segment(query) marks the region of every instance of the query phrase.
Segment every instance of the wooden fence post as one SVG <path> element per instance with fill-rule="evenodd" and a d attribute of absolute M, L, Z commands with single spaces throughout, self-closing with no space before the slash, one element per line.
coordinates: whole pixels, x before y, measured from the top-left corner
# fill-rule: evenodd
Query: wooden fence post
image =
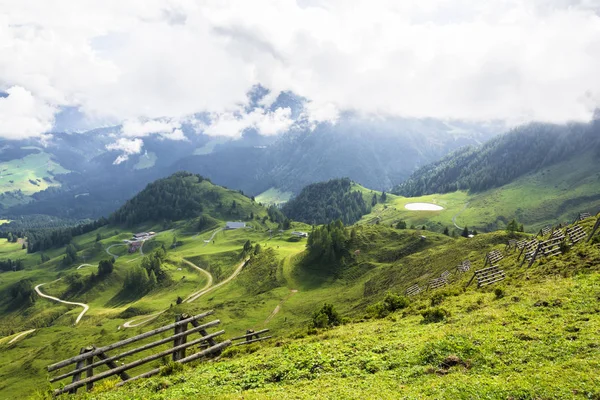
<path fill-rule="evenodd" d="M 173 361 L 177 361 L 181 359 L 185 358 L 186 349 L 184 348 L 180 350 L 173 353 L 172 356 Z M 174 340 L 174 347 L 177 347 L 187 342 L 187 334 L 182 336 Z M 175 335 L 183 333 L 187 331 L 187 327 L 188 323 L 185 323 L 175 327 Z M 176 315 L 176 323 L 190 317 L 186 314 Z"/>
<path fill-rule="evenodd" d="M 86 359 L 82 359 L 76 363 L 75 369 L 77 370 L 82 368 L 86 362 Z M 80 349 L 80 355 L 93 351 L 93 347 L 85 347 Z M 74 383 L 80 380 L 81 378 L 81 372 L 74 374 L 72 379 L 72 383 Z M 74 388 L 69 391 L 70 394 L 74 394 L 77 392 L 77 388 Z M 92 363 L 93 357 L 93 356 L 87 359 L 87 363 Z M 86 376 L 90 377 L 92 375 L 90 374 Z M 89 370 L 87 373 L 89 374 Z"/>

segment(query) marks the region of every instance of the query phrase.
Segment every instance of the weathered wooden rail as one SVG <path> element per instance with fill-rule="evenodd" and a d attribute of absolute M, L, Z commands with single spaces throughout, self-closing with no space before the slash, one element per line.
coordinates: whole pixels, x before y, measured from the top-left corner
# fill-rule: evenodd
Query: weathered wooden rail
<path fill-rule="evenodd" d="M 546 226 L 540 230 L 536 236 L 536 237 L 539 236 L 543 237 L 548 235 L 552 231 L 552 227 L 550 226 Z"/>
<path fill-rule="evenodd" d="M 266 340 L 272 338 L 272 336 L 266 336 L 260 337 L 260 335 L 269 332 L 269 329 L 262 329 L 264 330 L 255 331 L 251 330 L 247 330 L 246 334 L 230 339 L 232 342 L 243 339 L 245 340 L 232 344 L 235 345 L 244 345 L 261 341 Z"/>
<path fill-rule="evenodd" d="M 540 242 L 536 239 L 532 239 L 531 241 L 527 241 L 522 247 L 518 257 L 517 256 L 517 261 L 521 259 L 521 256 L 523 256 L 523 259 L 521 263 L 521 267 L 526 261 L 529 261 L 535 252 L 539 243 Z"/>
<path fill-rule="evenodd" d="M 574 219 L 573 224 L 577 222 L 579 222 L 591 217 L 591 214 L 588 212 L 582 212 L 584 213 L 579 213 L 575 220 Z"/>
<path fill-rule="evenodd" d="M 503 259 L 503 257 L 502 253 L 498 250 L 493 250 L 487 254 L 485 258 L 484 266 L 485 268 L 488 264 L 493 265 L 497 264 L 499 261 Z"/>
<path fill-rule="evenodd" d="M 438 277 L 440 278 L 435 278 L 430 280 L 428 284 L 428 290 L 433 290 L 444 286 L 448 284 L 447 280 L 443 277 Z"/>
<path fill-rule="evenodd" d="M 566 236 L 562 235 L 557 237 L 551 238 L 545 241 L 539 242 L 537 247 L 535 251 L 532 255 L 529 261 L 528 268 L 532 266 L 538 257 L 542 256 L 547 258 L 562 254 L 561 246 Z"/>
<path fill-rule="evenodd" d="M 500 281 L 504 280 L 506 276 L 503 270 L 499 269 L 497 265 L 492 266 L 475 271 L 474 275 L 469 281 L 466 286 L 467 288 L 476 278 L 478 287 L 486 286 Z"/>
<path fill-rule="evenodd" d="M 145 377 L 153 376 L 161 371 L 159 367 L 132 377 L 126 372 L 153 361 L 171 355 L 174 362 L 183 363 L 219 354 L 233 342 L 229 339 L 218 344 L 214 339 L 226 332 L 222 330 L 208 334 L 207 330 L 220 324 L 220 320 L 215 320 L 202 324 L 198 320 L 213 315 L 213 310 L 194 316 L 189 316 L 184 314 L 177 316 L 176 322 L 102 347 L 88 346 L 81 349 L 79 355 L 48 366 L 48 373 L 70 365 L 75 364 L 75 369 L 57 376 L 50 379 L 51 383 L 59 381 L 72 376 L 72 382 L 54 391 L 54 395 L 65 393 L 76 393 L 78 388 L 85 386 L 87 390 L 92 390 L 94 382 L 116 375 L 120 377 L 122 381 L 119 385 Z M 136 343 L 174 328 L 173 335 L 128 350 L 110 357 L 107 352 Z M 172 347 L 146 356 L 142 358 L 126 363 L 122 361 L 126 357 L 167 343 L 172 343 Z M 186 356 L 186 350 L 190 348 L 196 345 L 198 351 Z M 198 333 L 200 337 L 194 340 L 188 341 L 188 336 L 194 333 Z M 99 367 L 105 368 L 105 371 L 95 374 Z M 189 330 L 188 325 L 193 325 Z M 86 377 L 82 379 L 84 372 Z"/>
<path fill-rule="evenodd" d="M 419 284 L 415 284 L 406 289 L 405 294 L 408 296 L 413 296 L 417 295 L 422 292 L 422 289 L 417 285 Z"/>
<path fill-rule="evenodd" d="M 574 245 L 587 237 L 587 235 L 583 228 L 579 225 L 575 225 L 572 227 L 568 227 L 566 230 L 567 235 L 569 239 L 569 245 Z"/>
<path fill-rule="evenodd" d="M 589 242 L 596 232 L 600 227 L 600 218 L 599 216 L 586 241 L 587 242 Z"/>
<path fill-rule="evenodd" d="M 515 250 L 517 249 L 517 245 L 518 241 L 515 239 L 510 239 L 507 244 L 504 250 L 505 251 Z"/>
<path fill-rule="evenodd" d="M 469 271 L 471 267 L 471 265 L 470 260 L 465 260 L 455 268 L 460 273 L 464 273 Z"/>

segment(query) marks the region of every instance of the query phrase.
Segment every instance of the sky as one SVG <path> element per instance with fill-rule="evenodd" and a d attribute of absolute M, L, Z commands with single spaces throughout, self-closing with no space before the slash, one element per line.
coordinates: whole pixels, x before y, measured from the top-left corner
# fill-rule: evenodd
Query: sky
<path fill-rule="evenodd" d="M 476 121 L 501 120 L 513 125 L 533 121 L 558 122 L 589 120 L 600 101 L 600 0 L 405 0 L 401 1 L 317 0 L 82 0 L 0 0 L 0 139 L 39 138 L 61 126 L 65 111 L 74 112 L 85 128 L 120 125 L 113 148 L 139 153 L 142 138 L 154 134 L 170 140 L 186 140 L 180 126 L 189 123 L 208 135 L 238 137 L 249 126 L 264 135 L 276 135 L 289 129 L 295 121 L 290 109 L 269 107 L 280 92 L 290 91 L 307 100 L 302 117 L 313 122 L 335 122 L 345 110 L 364 116 L 457 119 Z M 270 91 L 256 107 L 248 109 L 248 92 L 258 84 Z M 209 119 L 196 120 L 200 112 Z"/>

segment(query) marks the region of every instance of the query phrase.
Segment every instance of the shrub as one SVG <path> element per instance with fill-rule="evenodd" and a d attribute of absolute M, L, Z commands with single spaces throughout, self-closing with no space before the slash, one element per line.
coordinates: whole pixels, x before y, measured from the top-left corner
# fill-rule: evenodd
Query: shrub
<path fill-rule="evenodd" d="M 440 322 L 444 320 L 450 316 L 448 311 L 442 308 L 430 308 L 420 313 L 423 317 L 423 323 L 435 323 Z"/>
<path fill-rule="evenodd" d="M 406 308 L 410 303 L 409 299 L 403 296 L 401 296 L 388 292 L 385 296 L 383 300 L 372 305 L 367 308 L 367 312 L 372 316 L 378 318 L 384 318 L 392 312 L 397 310 Z"/>
<path fill-rule="evenodd" d="M 431 298 L 431 306 L 434 307 L 439 305 L 443 302 L 444 298 L 444 295 L 441 293 L 435 293 Z"/>
<path fill-rule="evenodd" d="M 494 292 L 496 299 L 499 299 L 504 297 L 505 295 L 505 293 L 503 289 L 501 288 L 496 288 L 495 287 Z"/>
<path fill-rule="evenodd" d="M 427 342 L 420 353 L 421 364 L 429 364 L 440 365 L 450 356 L 454 356 L 463 360 L 471 358 L 478 353 L 477 347 L 466 337 L 459 335 L 447 335 L 442 339 L 437 341 Z"/>
<path fill-rule="evenodd" d="M 313 314 L 312 323 L 314 327 L 319 328 L 324 328 L 341 324 L 341 318 L 337 312 L 331 304 L 325 303 L 322 308 Z"/>

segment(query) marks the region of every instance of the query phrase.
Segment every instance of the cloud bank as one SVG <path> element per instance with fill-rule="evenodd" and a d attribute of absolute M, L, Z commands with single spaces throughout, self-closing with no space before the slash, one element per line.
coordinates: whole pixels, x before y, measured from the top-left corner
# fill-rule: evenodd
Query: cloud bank
<path fill-rule="evenodd" d="M 289 128 L 293 119 L 285 107 L 242 110 L 248 91 L 259 83 L 275 94 L 288 90 L 309 100 L 305 116 L 311 121 L 335 121 L 341 111 L 390 116 L 447 118 L 477 120 L 502 119 L 514 124 L 533 120 L 555 122 L 589 119 L 600 102 L 600 0 L 591 0 L 409 0 L 405 1 L 327 0 L 233 0 L 225 2 L 211 0 L 85 1 L 0 0 L 0 91 L 9 95 L 0 99 L 0 137 L 12 139 L 37 136 L 52 129 L 54 117 L 61 107 L 75 107 L 90 120 L 123 125 L 122 136 L 131 138 L 156 134 L 179 141 L 185 138 L 178 125 L 199 113 L 207 113 L 213 123 L 205 127 L 207 134 L 235 136 L 245 127 L 251 127 L 263 134 L 276 134 Z"/>

